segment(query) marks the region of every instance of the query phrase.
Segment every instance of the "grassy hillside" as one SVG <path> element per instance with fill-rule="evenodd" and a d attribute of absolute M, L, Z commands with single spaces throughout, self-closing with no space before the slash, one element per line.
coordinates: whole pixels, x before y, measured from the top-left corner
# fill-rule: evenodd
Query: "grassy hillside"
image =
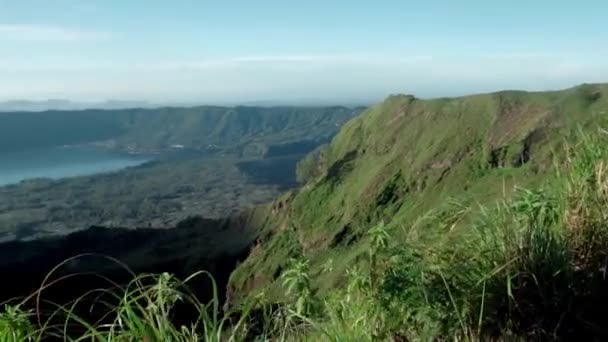
<path fill-rule="evenodd" d="M 182 145 L 187 148 L 197 150 L 206 150 L 212 145 L 213 149 L 258 156 L 265 154 L 269 146 L 312 141 L 325 141 L 333 136 L 342 124 L 362 110 L 342 107 L 226 107 L 201 106 L 189 108 L 130 109 L 114 110 L 52 111 L 36 113 L 27 112 L 15 113 L 0 113 L 0 151 L 9 151 L 31 148 L 91 143 L 96 142 L 108 147 L 146 152 L 166 149 L 174 145 Z"/>
<path fill-rule="evenodd" d="M 608 85 L 585 85 L 563 91 L 532 93 L 510 91 L 450 99 L 419 100 L 411 96 L 392 96 L 346 124 L 330 145 L 316 153 L 313 171 L 304 187 L 283 196 L 272 205 L 272 218 L 248 259 L 232 274 L 231 285 L 237 293 L 263 292 L 275 300 L 284 300 L 280 277 L 291 264 L 290 258 L 305 258 L 309 264 L 312 286 L 318 295 L 325 296 L 346 285 L 348 269 L 367 259 L 370 246 L 369 230 L 383 221 L 390 233 L 389 247 L 394 248 L 404 247 L 415 241 L 428 249 L 450 246 L 450 241 L 459 239 L 456 228 L 477 221 L 479 216 L 458 214 L 511 197 L 518 187 L 537 189 L 565 162 L 567 144 L 576 144 L 580 139 L 580 131 L 596 136 L 599 127 L 606 127 L 608 116 Z M 447 220 L 428 226 L 424 222 L 428 216 Z"/>

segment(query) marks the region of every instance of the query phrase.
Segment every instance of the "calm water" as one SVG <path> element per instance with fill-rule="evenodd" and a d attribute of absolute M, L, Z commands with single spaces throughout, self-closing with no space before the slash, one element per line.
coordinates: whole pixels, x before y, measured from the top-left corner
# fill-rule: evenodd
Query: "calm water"
<path fill-rule="evenodd" d="M 93 174 L 118 170 L 132 166 L 136 166 L 146 162 L 150 159 L 142 156 L 134 156 L 91 148 L 77 147 L 59 147 L 52 148 L 5 153 L 0 154 L 0 186 L 17 183 L 23 180 L 35 178 L 50 178 L 55 179 Z"/>

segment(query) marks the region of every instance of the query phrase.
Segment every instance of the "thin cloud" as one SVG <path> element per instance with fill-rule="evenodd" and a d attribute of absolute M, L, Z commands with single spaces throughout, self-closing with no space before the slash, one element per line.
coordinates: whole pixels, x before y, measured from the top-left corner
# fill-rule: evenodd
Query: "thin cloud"
<path fill-rule="evenodd" d="M 240 63 L 264 63 L 287 62 L 310 62 L 327 60 L 335 58 L 337 56 L 328 56 L 306 55 L 273 55 L 269 56 L 247 56 L 237 57 L 229 59 L 231 62 Z"/>
<path fill-rule="evenodd" d="M 482 57 L 486 59 L 493 60 L 529 60 L 550 59 L 555 58 L 555 55 L 550 54 L 546 53 L 534 52 L 506 52 L 504 53 L 499 53 L 483 55 Z"/>
<path fill-rule="evenodd" d="M 213 59 L 198 59 L 170 61 L 145 61 L 125 63 L 121 62 L 81 60 L 67 62 L 57 57 L 51 59 L 46 58 L 36 62 L 24 60 L 3 60 L 0 55 L 0 72 L 27 72 L 60 71 L 72 72 L 85 71 L 155 71 L 160 72 L 220 70 L 250 68 L 265 68 L 286 67 L 297 69 L 301 68 L 308 70 L 320 67 L 340 67 L 357 66 L 361 67 L 394 66 L 400 66 L 407 67 L 413 65 L 429 64 L 434 58 L 428 55 L 405 55 L 401 56 L 391 55 L 338 54 L 333 55 L 282 55 L 242 56 Z"/>
<path fill-rule="evenodd" d="M 483 55 L 475 57 L 464 55 L 441 56 L 396 54 L 386 55 L 347 54 L 323 55 L 261 55 L 229 57 L 213 59 L 199 59 L 164 61 L 143 60 L 138 62 L 127 62 L 100 60 L 75 60 L 67 61 L 57 58 L 34 61 L 22 60 L 3 60 L 0 55 L 0 72 L 33 72 L 54 71 L 77 72 L 135 72 L 139 71 L 168 73 L 196 71 L 205 72 L 237 71 L 254 70 L 258 72 L 305 71 L 321 70 L 325 72 L 329 69 L 338 71 L 355 70 L 390 71 L 390 73 L 439 74 L 448 75 L 455 78 L 481 77 L 485 78 L 493 76 L 498 79 L 513 74 L 520 74 L 522 71 L 559 77 L 575 74 L 582 68 L 575 60 L 552 58 L 541 58 L 542 54 L 526 54 L 514 53 L 499 55 Z"/>
<path fill-rule="evenodd" d="M 236 63 L 364 63 L 387 62 L 400 62 L 398 63 L 408 62 L 427 61 L 433 58 L 427 55 L 420 55 L 400 57 L 377 55 L 353 54 L 336 54 L 334 55 L 281 55 L 259 56 L 246 56 L 233 58 L 229 61 Z"/>
<path fill-rule="evenodd" d="M 335 66 L 356 65 L 414 64 L 424 62 L 430 62 L 433 58 L 427 55 L 401 56 L 385 56 L 379 55 L 337 54 L 335 55 L 273 55 L 229 57 L 222 59 L 207 59 L 187 61 L 179 61 L 155 63 L 143 63 L 130 66 L 135 69 L 166 71 L 185 69 L 186 70 L 201 70 L 218 69 L 235 68 L 251 66 L 256 67 L 290 66 L 295 67 Z"/>
<path fill-rule="evenodd" d="M 19 24 L 0 24 L 0 41 L 42 42 L 43 43 L 72 43 L 94 41 L 96 42 L 109 40 L 112 36 L 108 33 L 95 32 L 69 28 L 54 26 L 28 25 Z"/>

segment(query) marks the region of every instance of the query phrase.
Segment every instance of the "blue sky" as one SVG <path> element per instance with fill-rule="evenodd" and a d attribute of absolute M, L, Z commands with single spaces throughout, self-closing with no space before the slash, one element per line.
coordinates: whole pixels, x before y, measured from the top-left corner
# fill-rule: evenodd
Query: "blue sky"
<path fill-rule="evenodd" d="M 453 0 L 398 1 L 378 0 L 237 1 L 177 0 L 0 0 L 0 100 L 62 98 L 77 100 L 125 99 L 159 102 L 176 101 L 216 103 L 267 100 L 300 101 L 366 102 L 380 99 L 391 93 L 412 93 L 423 97 L 448 96 L 510 88 L 537 90 L 567 87 L 578 83 L 608 81 L 608 1 L 522 0 L 501 1 Z"/>

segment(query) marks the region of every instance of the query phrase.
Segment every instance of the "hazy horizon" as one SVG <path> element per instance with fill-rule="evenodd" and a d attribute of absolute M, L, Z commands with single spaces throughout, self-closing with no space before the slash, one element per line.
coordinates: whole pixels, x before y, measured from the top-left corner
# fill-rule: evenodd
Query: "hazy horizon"
<path fill-rule="evenodd" d="M 0 100 L 0 112 L 7 112 L 6 108 L 24 106 L 39 106 L 39 109 L 25 111 L 42 111 L 50 109 L 94 109 L 98 108 L 105 109 L 122 109 L 134 107 L 155 108 L 167 106 L 184 107 L 211 106 L 258 106 L 262 107 L 285 106 L 348 106 L 352 107 L 361 106 L 371 106 L 378 103 L 392 95 L 413 95 L 419 98 L 428 99 L 447 97 L 458 97 L 504 91 L 525 91 L 536 92 L 564 90 L 585 84 L 608 84 L 608 82 L 584 82 L 557 87 L 537 88 L 501 88 L 471 92 L 455 92 L 451 94 L 440 94 L 433 96 L 420 96 L 414 93 L 400 92 L 387 93 L 377 98 L 366 99 L 343 99 L 319 98 L 289 98 L 241 100 L 209 101 L 198 100 L 182 101 L 163 101 L 132 99 L 94 99 L 74 100 L 66 98 L 25 99 L 27 98 Z"/>
<path fill-rule="evenodd" d="M 158 103 L 231 104 L 262 101 L 338 103 L 373 103 L 393 93 L 406 93 L 425 98 L 462 95 L 507 89 L 542 90 L 567 88 L 582 83 L 608 82 L 608 48 L 604 43 L 608 32 L 603 16 L 608 8 L 608 2 L 591 0 L 554 6 L 554 2 L 542 0 L 532 3 L 520 0 L 499 4 L 473 0 L 457 3 L 446 1 L 411 2 L 387 0 L 364 4 L 343 1 L 325 2 L 313 0 L 295 5 L 278 1 L 236 2 L 228 4 L 184 0 L 153 4 L 145 1 L 93 0 L 22 1 L 0 4 L 0 42 L 3 54 L 0 58 L 0 101 L 63 99 L 78 102 L 97 102 L 112 99 Z"/>

